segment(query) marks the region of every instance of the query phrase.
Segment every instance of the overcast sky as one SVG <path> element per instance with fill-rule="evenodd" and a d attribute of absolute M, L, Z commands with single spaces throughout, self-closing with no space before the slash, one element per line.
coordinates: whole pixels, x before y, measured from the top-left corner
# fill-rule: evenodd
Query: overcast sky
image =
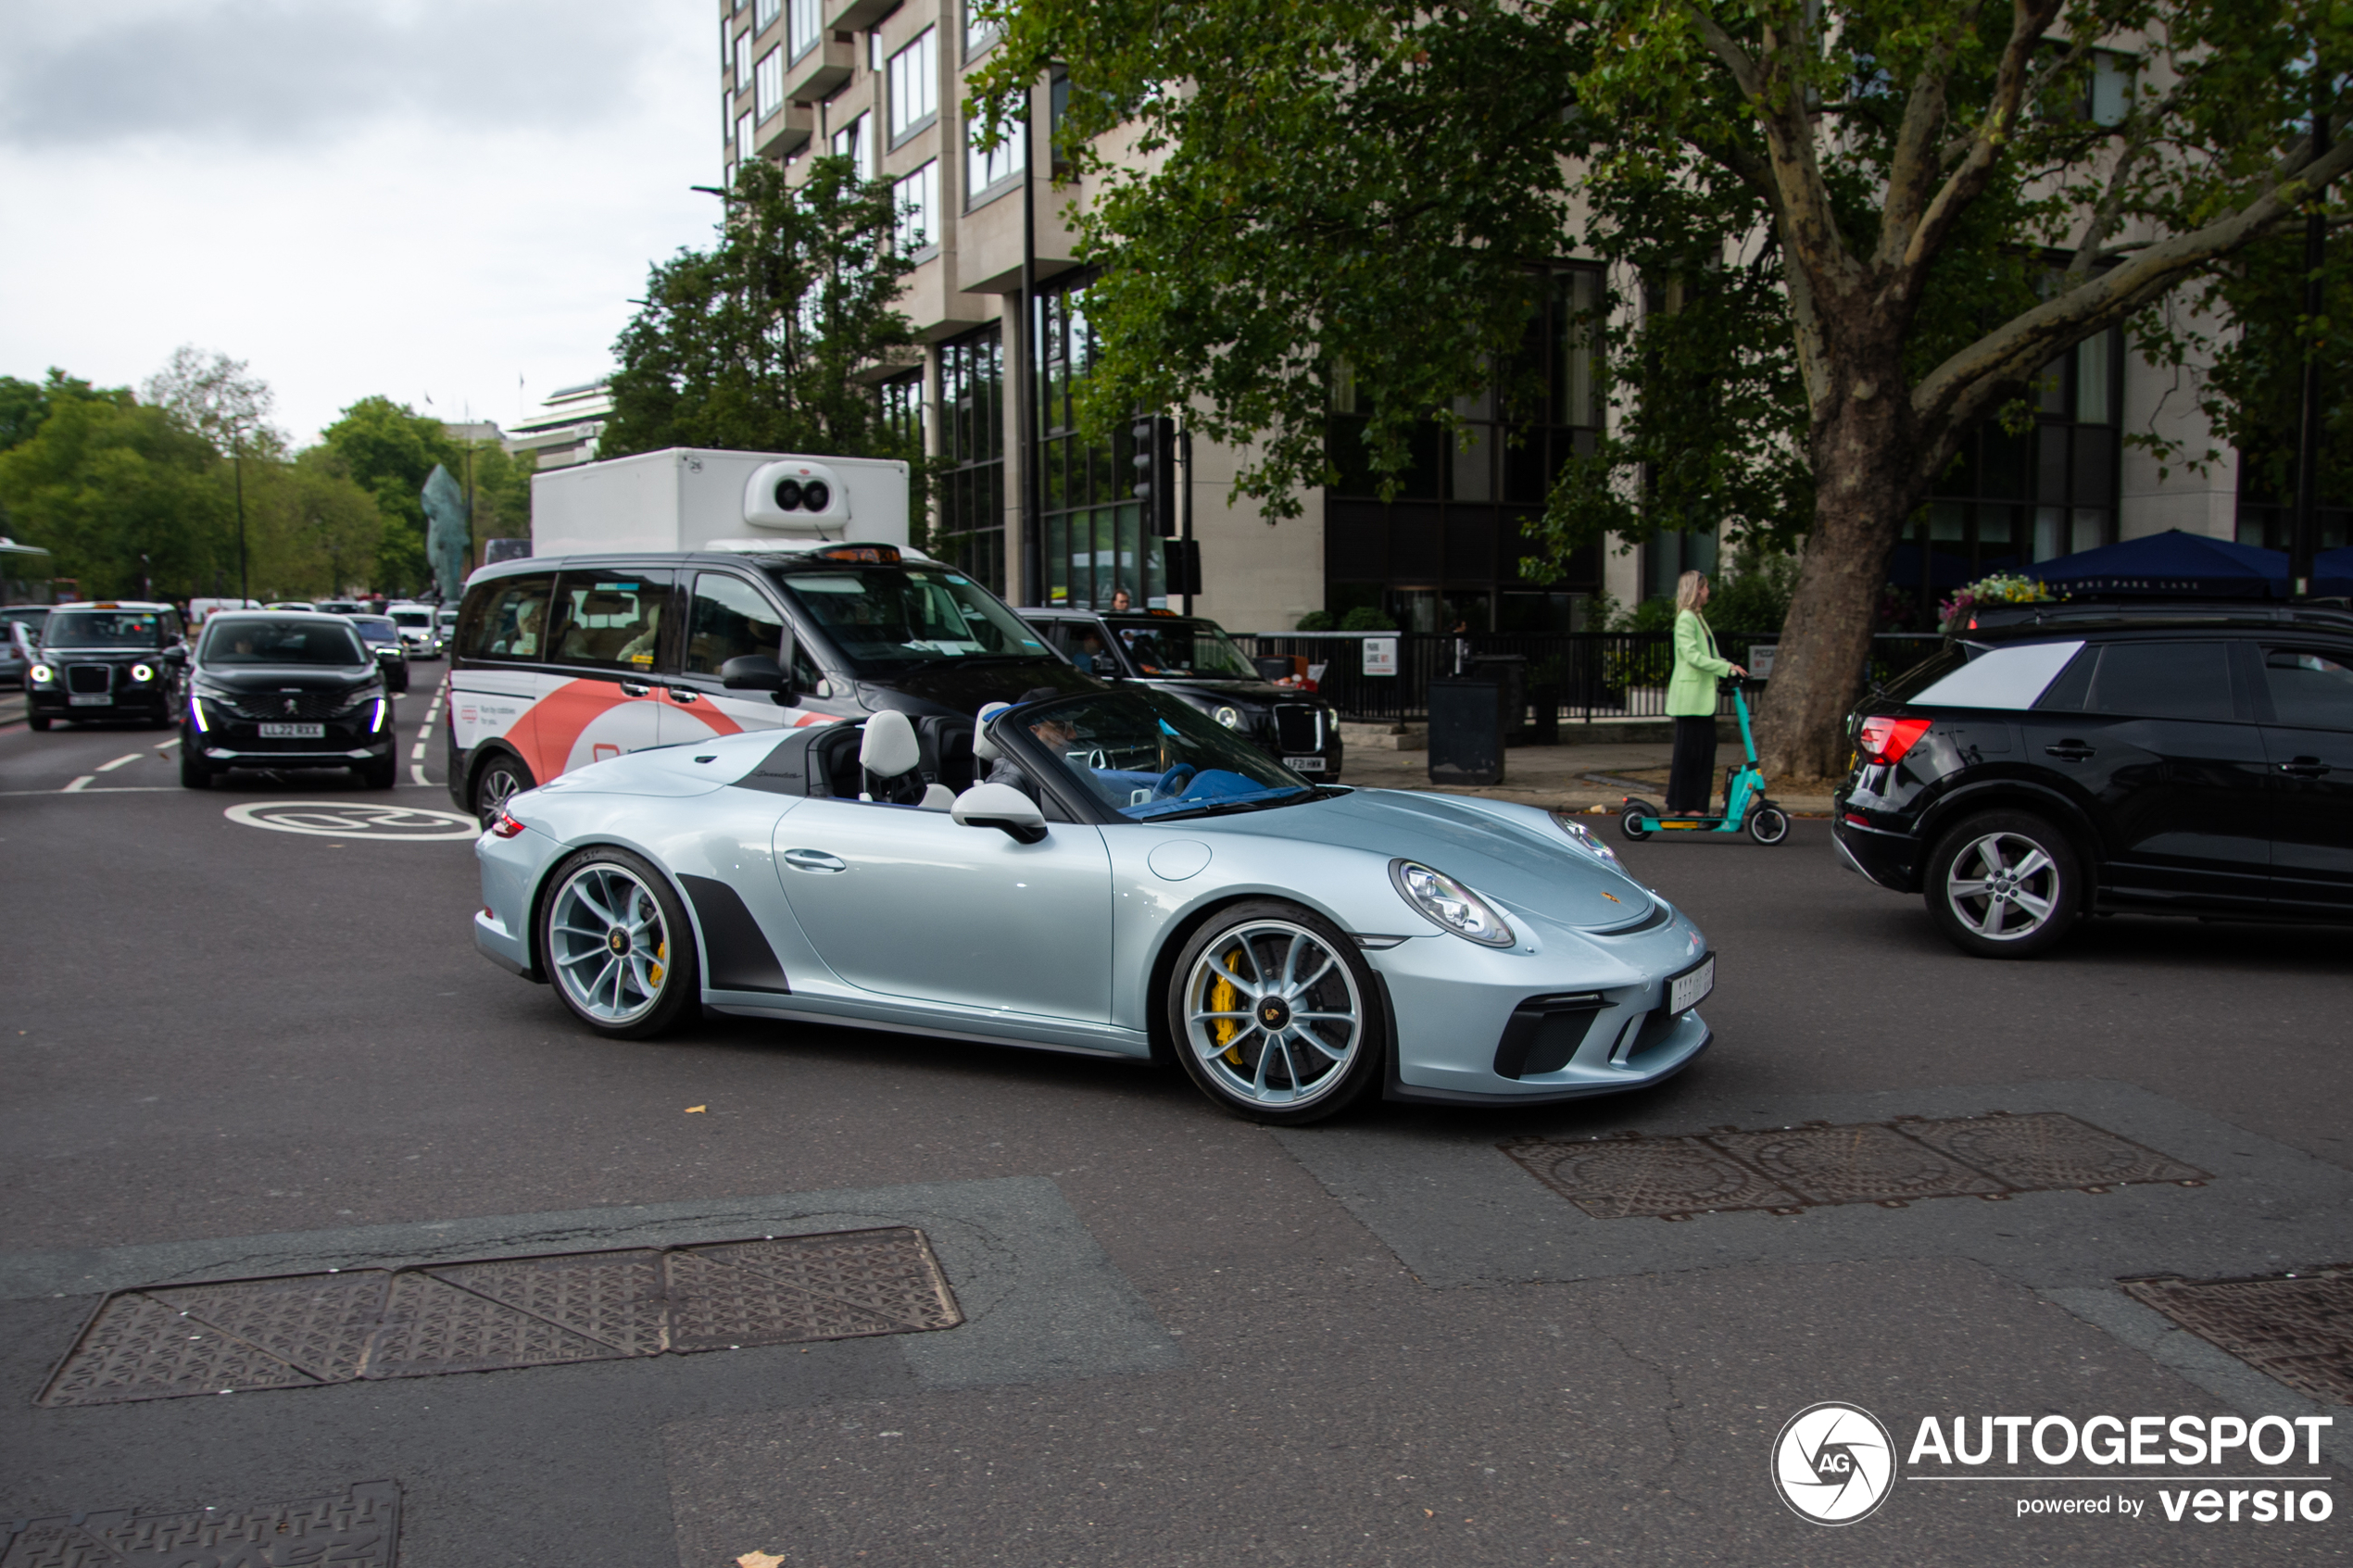
<path fill-rule="evenodd" d="M 357 397 L 380 393 L 454 421 L 466 409 L 508 424 L 552 390 L 602 375 L 651 261 L 710 241 L 716 202 L 687 188 L 720 179 L 718 7 L 703 0 L 121 0 L 104 6 L 0 0 L 0 373 L 37 379 L 51 365 L 101 384 L 139 384 L 183 342 L 245 360 L 278 394 L 276 423 L 303 444 Z"/>

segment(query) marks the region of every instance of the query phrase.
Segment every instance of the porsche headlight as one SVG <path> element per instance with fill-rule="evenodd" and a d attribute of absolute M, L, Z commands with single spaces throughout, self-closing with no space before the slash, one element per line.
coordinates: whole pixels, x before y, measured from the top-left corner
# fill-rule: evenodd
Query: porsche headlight
<path fill-rule="evenodd" d="M 1211 715 L 1216 723 L 1229 729 L 1239 729 L 1242 724 L 1242 716 L 1237 709 L 1229 705 L 1215 707 Z"/>
<path fill-rule="evenodd" d="M 1441 928 L 1483 946 L 1508 948 L 1517 938 L 1503 916 L 1459 882 L 1424 864 L 1401 859 L 1390 862 L 1390 871 L 1394 886 L 1405 901 Z"/>
<path fill-rule="evenodd" d="M 1619 858 L 1601 839 L 1583 824 L 1569 817 L 1554 812 L 1552 817 L 1556 825 L 1579 847 L 1615 867 L 1620 864 Z"/>

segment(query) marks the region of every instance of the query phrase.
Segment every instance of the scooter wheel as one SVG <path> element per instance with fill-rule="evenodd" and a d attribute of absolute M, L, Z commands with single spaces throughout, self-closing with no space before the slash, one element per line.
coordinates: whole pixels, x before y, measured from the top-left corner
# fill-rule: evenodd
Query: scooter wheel
<path fill-rule="evenodd" d="M 1780 808 L 1768 803 L 1759 805 L 1750 812 L 1745 826 L 1749 836 L 1761 847 L 1778 845 L 1786 839 L 1789 830 L 1789 819 Z"/>
<path fill-rule="evenodd" d="M 1644 825 L 1645 819 L 1655 820 L 1659 809 L 1645 801 L 1633 799 L 1626 802 L 1620 820 L 1621 834 L 1630 841 L 1642 841 L 1651 836 L 1653 830 Z"/>

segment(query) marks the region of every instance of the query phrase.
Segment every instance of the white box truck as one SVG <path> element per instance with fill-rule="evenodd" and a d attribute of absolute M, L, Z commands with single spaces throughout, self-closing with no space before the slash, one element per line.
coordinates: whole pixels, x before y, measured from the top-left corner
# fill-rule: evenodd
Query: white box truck
<path fill-rule="evenodd" d="M 533 477 L 532 536 L 534 556 L 644 551 L 771 552 L 847 542 L 909 546 L 909 467 L 903 460 L 686 448 L 683 446 L 553 470 Z"/>

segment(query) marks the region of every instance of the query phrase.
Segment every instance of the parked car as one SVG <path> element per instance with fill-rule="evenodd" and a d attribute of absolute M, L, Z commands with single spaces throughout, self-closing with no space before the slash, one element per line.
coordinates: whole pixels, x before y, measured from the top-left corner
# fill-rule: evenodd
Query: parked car
<path fill-rule="evenodd" d="M 1688 1066 L 1710 1043 L 1697 1007 L 1714 984 L 1715 956 L 1691 920 L 1637 884 L 1580 824 L 1529 806 L 1320 785 L 1289 770 L 1173 692 L 1129 684 L 1013 706 L 984 719 L 945 776 L 926 778 L 915 724 L 895 709 L 844 723 L 661 747 L 589 766 L 506 801 L 477 845 L 484 906 L 473 920 L 478 949 L 506 969 L 547 984 L 584 1027 L 612 1037 L 650 1037 L 706 1006 L 747 1017 L 855 1024 L 1145 1060 L 1175 1059 L 1216 1104 L 1263 1123 L 1312 1123 L 1366 1097 L 1519 1108 L 1653 1085 Z"/>
<path fill-rule="evenodd" d="M 373 655 L 381 661 L 388 688 L 395 693 L 405 693 L 409 687 L 409 671 L 405 645 L 398 629 L 389 617 L 363 614 L 346 616 Z"/>
<path fill-rule="evenodd" d="M 396 716 L 382 662 L 349 619 L 301 611 L 225 611 L 212 617 L 199 639 L 188 672 L 189 696 L 181 714 L 181 783 L 188 788 L 208 789 L 221 772 L 236 768 L 347 768 L 371 788 L 392 788 L 396 782 Z"/>
<path fill-rule="evenodd" d="M 1130 680 L 1171 692 L 1297 771 L 1326 782 L 1338 782 L 1344 758 L 1336 710 L 1312 695 L 1269 682 L 1214 621 L 1158 610 L 1104 612 L 1043 608 L 1021 611 L 1078 669 L 1111 680 Z"/>
<path fill-rule="evenodd" d="M 42 626 L 40 642 L 27 674 L 28 723 L 34 731 L 46 731 L 56 721 L 135 721 L 156 727 L 170 724 L 177 710 L 185 654 L 180 612 L 169 603 L 140 601 L 104 601 L 55 607 Z"/>
<path fill-rule="evenodd" d="M 384 613 L 397 628 L 405 652 L 412 659 L 438 659 L 443 652 L 444 640 L 437 627 L 434 607 L 426 604 L 395 603 L 387 607 Z"/>
<path fill-rule="evenodd" d="M 1856 756 L 1835 797 L 1834 838 L 1846 864 L 1888 889 L 1921 895 L 1943 933 L 1966 953 L 2020 958 L 2048 951 L 2085 915 L 2127 912 L 2289 920 L 2353 921 L 2353 614 L 2326 608 L 2082 606 L 1991 616 L 1864 703 L 1849 720 Z"/>
<path fill-rule="evenodd" d="M 960 571 L 892 545 L 782 540 L 761 553 L 661 553 L 534 557 L 478 570 L 470 581 L 451 653 L 447 775 L 452 799 L 487 822 L 505 796 L 607 758 L 750 730 L 833 723 L 892 708 L 911 714 L 937 768 L 954 765 L 956 746 L 969 750 L 972 720 L 984 704 L 1016 700 L 1036 690 L 1100 690 L 1101 682 L 1077 672 L 986 587 Z"/>

